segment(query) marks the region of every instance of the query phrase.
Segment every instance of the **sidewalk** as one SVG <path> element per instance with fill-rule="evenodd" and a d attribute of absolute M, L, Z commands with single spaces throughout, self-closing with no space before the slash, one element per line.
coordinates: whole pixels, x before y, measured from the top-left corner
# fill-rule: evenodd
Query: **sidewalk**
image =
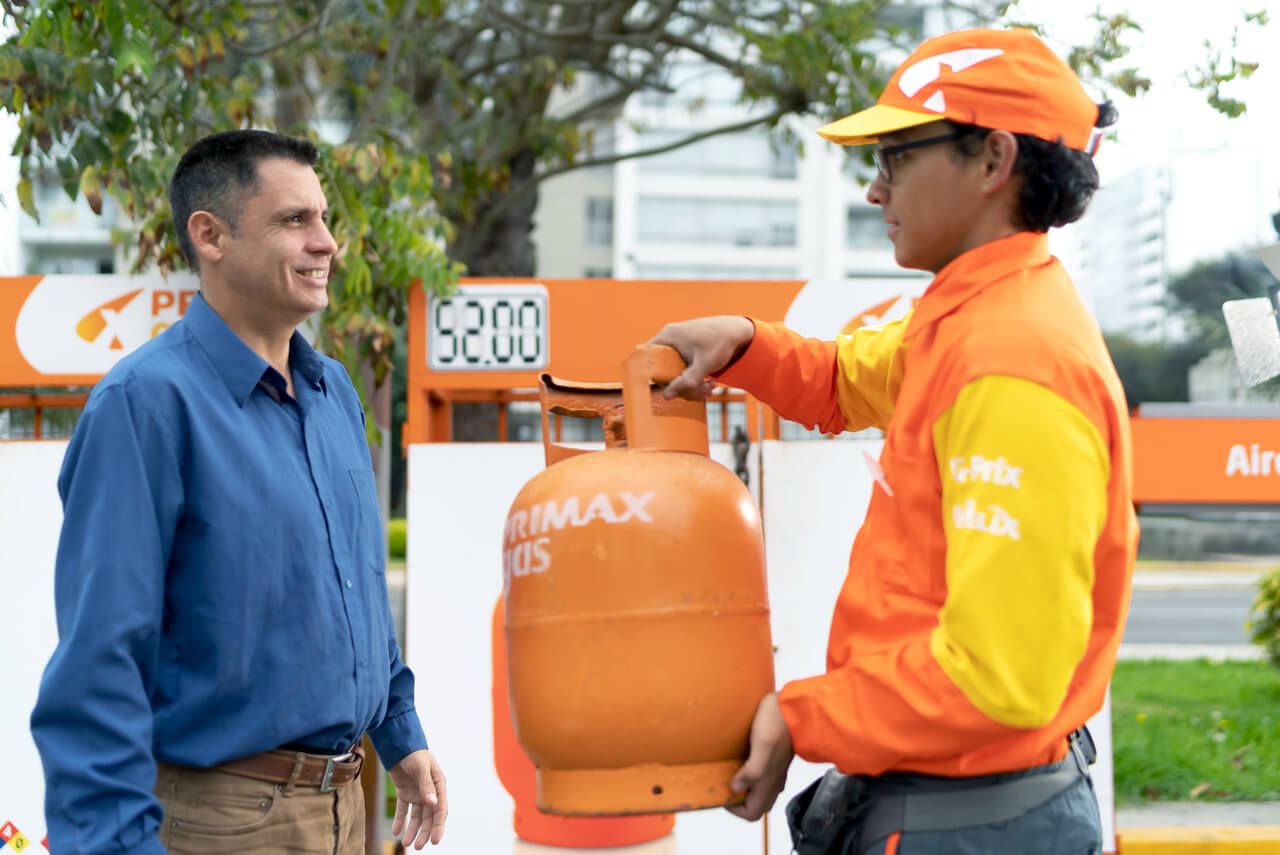
<path fill-rule="evenodd" d="M 1121 855 L 1277 855 L 1280 851 L 1280 802 L 1248 803 L 1164 802 L 1119 809 L 1116 814 Z"/>
<path fill-rule="evenodd" d="M 1162 562 L 1158 563 L 1144 563 L 1135 569 L 1133 585 L 1135 590 L 1216 589 L 1255 589 L 1262 577 L 1272 569 L 1273 565 L 1188 562 Z"/>

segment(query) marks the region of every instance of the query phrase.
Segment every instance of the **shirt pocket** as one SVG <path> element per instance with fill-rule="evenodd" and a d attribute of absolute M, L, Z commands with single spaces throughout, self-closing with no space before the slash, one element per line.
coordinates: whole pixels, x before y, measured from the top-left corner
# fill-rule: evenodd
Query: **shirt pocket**
<path fill-rule="evenodd" d="M 883 455 L 882 466 L 893 496 L 882 495 L 879 509 L 883 516 L 878 534 L 883 543 L 881 555 L 885 558 L 883 576 L 886 586 L 907 592 L 922 598 L 941 603 L 946 597 L 945 563 L 945 538 L 942 532 L 941 486 L 936 462 L 931 454 L 917 455 L 894 453 Z"/>
<path fill-rule="evenodd" d="M 381 517 L 373 471 L 362 468 L 352 468 L 347 471 L 352 484 L 356 508 L 353 516 L 355 523 L 353 538 L 356 559 L 362 565 L 380 575 L 385 574 L 385 552 Z"/>

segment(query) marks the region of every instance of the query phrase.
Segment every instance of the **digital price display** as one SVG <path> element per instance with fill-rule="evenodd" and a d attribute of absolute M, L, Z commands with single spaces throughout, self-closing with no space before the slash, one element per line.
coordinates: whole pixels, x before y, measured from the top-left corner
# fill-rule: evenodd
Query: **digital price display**
<path fill-rule="evenodd" d="M 534 283 L 509 285 L 461 286 L 449 297 L 431 297 L 428 304 L 428 366 L 433 371 L 516 371 L 544 369 L 548 364 L 549 336 L 547 289 Z"/>

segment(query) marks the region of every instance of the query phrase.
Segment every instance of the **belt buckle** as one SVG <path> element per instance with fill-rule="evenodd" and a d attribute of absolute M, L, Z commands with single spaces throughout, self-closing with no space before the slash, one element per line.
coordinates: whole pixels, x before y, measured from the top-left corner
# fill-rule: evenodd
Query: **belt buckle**
<path fill-rule="evenodd" d="M 332 779 L 336 758 L 330 758 L 326 759 L 325 770 L 319 788 L 319 792 L 324 793 L 332 792 L 336 789 L 332 785 Z"/>

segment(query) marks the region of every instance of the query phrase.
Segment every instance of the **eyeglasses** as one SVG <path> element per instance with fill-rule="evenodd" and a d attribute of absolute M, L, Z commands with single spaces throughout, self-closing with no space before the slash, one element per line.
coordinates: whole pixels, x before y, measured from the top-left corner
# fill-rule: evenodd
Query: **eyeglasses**
<path fill-rule="evenodd" d="M 892 185 L 893 179 L 892 164 L 896 155 L 909 150 L 945 142 L 955 141 L 967 135 L 967 131 L 954 131 L 947 134 L 912 141 L 896 145 L 884 147 L 879 147 L 873 150 L 873 161 L 883 182 L 887 185 Z"/>

